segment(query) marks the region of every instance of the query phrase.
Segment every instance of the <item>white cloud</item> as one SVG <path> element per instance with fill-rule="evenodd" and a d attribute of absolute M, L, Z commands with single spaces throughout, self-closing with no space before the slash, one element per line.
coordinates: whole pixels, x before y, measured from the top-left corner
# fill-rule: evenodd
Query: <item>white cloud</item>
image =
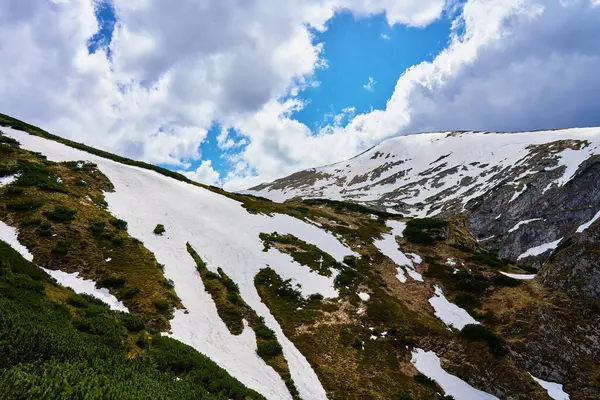
<path fill-rule="evenodd" d="M 203 160 L 200 164 L 194 171 L 178 171 L 189 178 L 198 182 L 203 183 L 209 185 L 215 185 L 220 183 L 220 174 L 213 168 L 211 160 Z"/>
<path fill-rule="evenodd" d="M 304 168 L 329 163 L 352 156 L 388 136 L 420 130 L 537 128 L 598 123 L 597 106 L 600 102 L 600 43 L 600 11 L 595 0 L 467 0 L 455 23 L 449 46 L 432 60 L 412 67 L 402 74 L 385 109 L 357 115 L 346 110 L 332 117 L 331 124 L 313 132 L 290 115 L 304 105 L 295 97 L 303 88 L 319 84 L 314 79 L 315 69 L 325 66 L 322 44 L 314 43 L 308 25 L 322 30 L 337 9 L 347 8 L 360 18 L 385 11 L 389 22 L 424 27 L 441 16 L 445 5 L 454 10 L 458 2 L 440 0 L 312 0 L 283 2 L 274 0 L 182 0 L 171 4 L 157 0 L 112 0 L 119 18 L 111 45 L 112 65 L 103 50 L 88 55 L 86 41 L 99 29 L 92 10 L 96 0 L 32 1 L 0 1 L 0 110 L 57 133 L 135 158 L 184 167 L 201 156 L 198 148 L 215 122 L 226 128 L 217 138 L 217 145 L 227 153 L 233 169 L 221 177 L 206 159 L 192 175 L 207 182 L 226 182 L 229 189 L 241 188 Z"/>
<path fill-rule="evenodd" d="M 377 82 L 375 81 L 373 77 L 369 77 L 367 83 L 363 85 L 363 88 L 370 92 L 374 92 L 375 90 L 375 86 Z"/>
<path fill-rule="evenodd" d="M 391 38 L 388 34 L 382 33 L 381 36 L 382 39 L 387 40 L 391 40 Z"/>
<path fill-rule="evenodd" d="M 99 30 L 93 11 L 98 0 L 65 0 L 61 1 L 31 0 L 26 2 L 9 0 L 0 2 L 0 107 L 2 111 L 40 125 L 59 134 L 135 158 L 182 166 L 181 159 L 197 159 L 200 155 L 198 147 L 215 121 L 229 122 L 246 117 L 275 99 L 288 95 L 297 95 L 302 88 L 318 84 L 312 79 L 315 69 L 326 65 L 321 56 L 322 44 L 314 43 L 309 27 L 323 30 L 336 9 L 347 8 L 360 17 L 387 11 L 389 22 L 423 26 L 438 18 L 444 8 L 444 0 L 412 0 L 397 4 L 395 0 L 312 0 L 283 2 L 276 0 L 182 0 L 174 3 L 155 0 L 112 0 L 118 18 L 111 45 L 112 65 L 102 49 L 89 55 L 86 46 L 88 39 Z M 222 146 L 232 146 L 231 142 L 225 141 Z"/>

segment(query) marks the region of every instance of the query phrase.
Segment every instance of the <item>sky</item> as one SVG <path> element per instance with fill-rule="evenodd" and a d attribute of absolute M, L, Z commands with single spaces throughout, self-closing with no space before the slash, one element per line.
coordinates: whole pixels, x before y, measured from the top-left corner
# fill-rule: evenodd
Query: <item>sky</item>
<path fill-rule="evenodd" d="M 39 126 L 56 134 L 135 159 L 141 159 L 178 171 L 200 182 L 222 186 L 229 190 L 240 190 L 307 168 L 333 163 L 353 156 L 389 137 L 428 131 L 468 130 L 511 131 L 600 125 L 600 0 L 257 0 L 180 0 L 172 3 L 159 0 L 0 0 L 0 111 Z"/>

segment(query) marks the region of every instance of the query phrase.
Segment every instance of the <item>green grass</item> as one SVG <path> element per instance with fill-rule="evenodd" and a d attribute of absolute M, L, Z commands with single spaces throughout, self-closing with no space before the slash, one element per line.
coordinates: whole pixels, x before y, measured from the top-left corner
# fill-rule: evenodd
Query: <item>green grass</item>
<path fill-rule="evenodd" d="M 192 348 L 170 338 L 158 335 L 148 337 L 143 321 L 125 313 L 110 310 L 103 302 L 89 296 L 76 295 L 52 282 L 51 278 L 36 266 L 28 262 L 9 246 L 0 241 L 0 363 L 0 389 L 3 398 L 34 399 L 46 398 L 125 399 L 169 398 L 178 399 L 264 399 L 259 394 L 245 387 L 209 359 Z M 138 347 L 137 356 L 132 358 L 129 353 L 142 336 L 146 338 L 146 351 Z M 60 293 L 67 301 L 50 300 L 46 295 L 51 291 Z"/>
<path fill-rule="evenodd" d="M 0 220 L 20 228 L 20 239 L 42 265 L 59 265 L 62 270 L 70 272 L 79 271 L 84 278 L 93 280 L 106 287 L 134 313 L 159 330 L 168 329 L 172 311 L 163 312 L 155 307 L 153 300 L 169 301 L 168 311 L 179 306 L 179 301 L 173 289 L 163 285 L 164 275 L 152 253 L 127 233 L 127 222 L 114 217 L 105 209 L 103 192 L 113 190 L 112 184 L 92 163 L 76 162 L 49 163 L 41 155 L 15 147 L 10 147 L 10 151 L 0 158 L 0 170 L 19 174 L 24 180 L 0 188 L 0 213 Z M 60 190 L 48 190 L 48 180 L 62 186 Z M 109 283 L 115 276 L 126 280 L 120 284 Z M 77 185 L 81 181 L 86 181 L 86 186 Z M 0 152 L 7 146 L 0 144 Z M 89 198 L 97 200 L 90 203 Z"/>
<path fill-rule="evenodd" d="M 344 267 L 327 253 L 323 251 L 318 247 L 303 241 L 292 235 L 280 235 L 276 232 L 270 234 L 264 233 L 260 233 L 259 237 L 263 241 L 264 247 L 264 251 L 268 251 L 272 247 L 279 245 L 278 250 L 288 254 L 297 262 L 308 267 L 319 274 L 325 276 L 332 276 L 332 269 L 340 270 Z"/>

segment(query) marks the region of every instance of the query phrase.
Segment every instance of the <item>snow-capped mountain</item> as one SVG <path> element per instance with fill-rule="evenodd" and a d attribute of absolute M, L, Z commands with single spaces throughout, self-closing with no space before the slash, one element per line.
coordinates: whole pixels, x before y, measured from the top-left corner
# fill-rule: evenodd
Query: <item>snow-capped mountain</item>
<path fill-rule="evenodd" d="M 585 128 L 544 131 L 509 133 L 477 132 L 451 132 L 408 135 L 389 139 L 349 160 L 323 167 L 302 171 L 276 181 L 251 188 L 247 192 L 281 202 L 293 198 L 323 198 L 356 202 L 373 208 L 413 216 L 468 215 L 470 229 L 490 248 L 500 249 L 500 254 L 514 260 L 539 267 L 540 263 L 536 256 L 556 247 L 561 240 L 592 219 L 600 209 L 600 181 L 595 177 L 600 176 L 600 128 Z"/>

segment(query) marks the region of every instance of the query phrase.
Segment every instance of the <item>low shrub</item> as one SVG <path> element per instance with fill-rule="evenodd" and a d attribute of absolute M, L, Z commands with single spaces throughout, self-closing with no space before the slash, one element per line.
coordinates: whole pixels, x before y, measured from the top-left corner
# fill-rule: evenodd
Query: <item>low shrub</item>
<path fill-rule="evenodd" d="M 503 339 L 484 326 L 479 324 L 469 324 L 464 326 L 461 332 L 461 336 L 467 340 L 472 341 L 483 341 L 487 343 L 491 353 L 496 356 L 501 356 L 506 354 L 505 343 Z"/>
<path fill-rule="evenodd" d="M 73 294 L 66 299 L 67 304 L 69 304 L 77 308 L 86 308 L 90 305 L 89 304 L 86 299 L 76 294 Z"/>
<path fill-rule="evenodd" d="M 521 281 L 516 279 L 505 275 L 503 274 L 497 274 L 492 277 L 492 282 L 497 286 L 514 287 L 518 286 L 523 282 Z"/>
<path fill-rule="evenodd" d="M 157 224 L 153 231 L 153 233 L 157 235 L 161 235 L 166 231 L 164 225 L 162 224 Z"/>
<path fill-rule="evenodd" d="M 76 213 L 77 215 L 77 210 L 62 206 L 56 206 L 54 210 L 44 212 L 44 216 L 45 216 L 52 221 L 57 222 L 70 222 L 75 219 Z"/>
<path fill-rule="evenodd" d="M 270 358 L 275 357 L 282 354 L 282 348 L 277 340 L 265 340 L 267 341 L 262 341 L 257 344 L 257 354 L 262 358 Z"/>
<path fill-rule="evenodd" d="M 118 230 L 123 230 L 121 231 L 127 230 L 128 224 L 127 222 L 121 219 L 113 219 L 115 220 L 111 220 L 111 224 Z"/>
<path fill-rule="evenodd" d="M 124 285 L 126 281 L 126 278 L 121 276 L 107 276 L 97 281 L 96 286 L 99 287 L 111 288 L 120 287 Z"/>
<path fill-rule="evenodd" d="M 153 304 L 158 311 L 164 312 L 168 311 L 171 307 L 170 303 L 166 300 L 162 299 L 158 300 L 154 300 L 153 303 Z"/>
<path fill-rule="evenodd" d="M 44 203 L 39 201 L 31 201 L 23 200 L 21 201 L 14 201 L 6 203 L 6 207 L 8 211 L 13 211 L 17 212 L 30 211 L 35 210 L 43 206 Z"/>
<path fill-rule="evenodd" d="M 434 380 L 427 376 L 421 373 L 418 373 L 418 374 L 414 376 L 414 380 L 419 383 L 423 385 L 429 386 L 433 386 L 436 384 L 435 380 Z"/>

